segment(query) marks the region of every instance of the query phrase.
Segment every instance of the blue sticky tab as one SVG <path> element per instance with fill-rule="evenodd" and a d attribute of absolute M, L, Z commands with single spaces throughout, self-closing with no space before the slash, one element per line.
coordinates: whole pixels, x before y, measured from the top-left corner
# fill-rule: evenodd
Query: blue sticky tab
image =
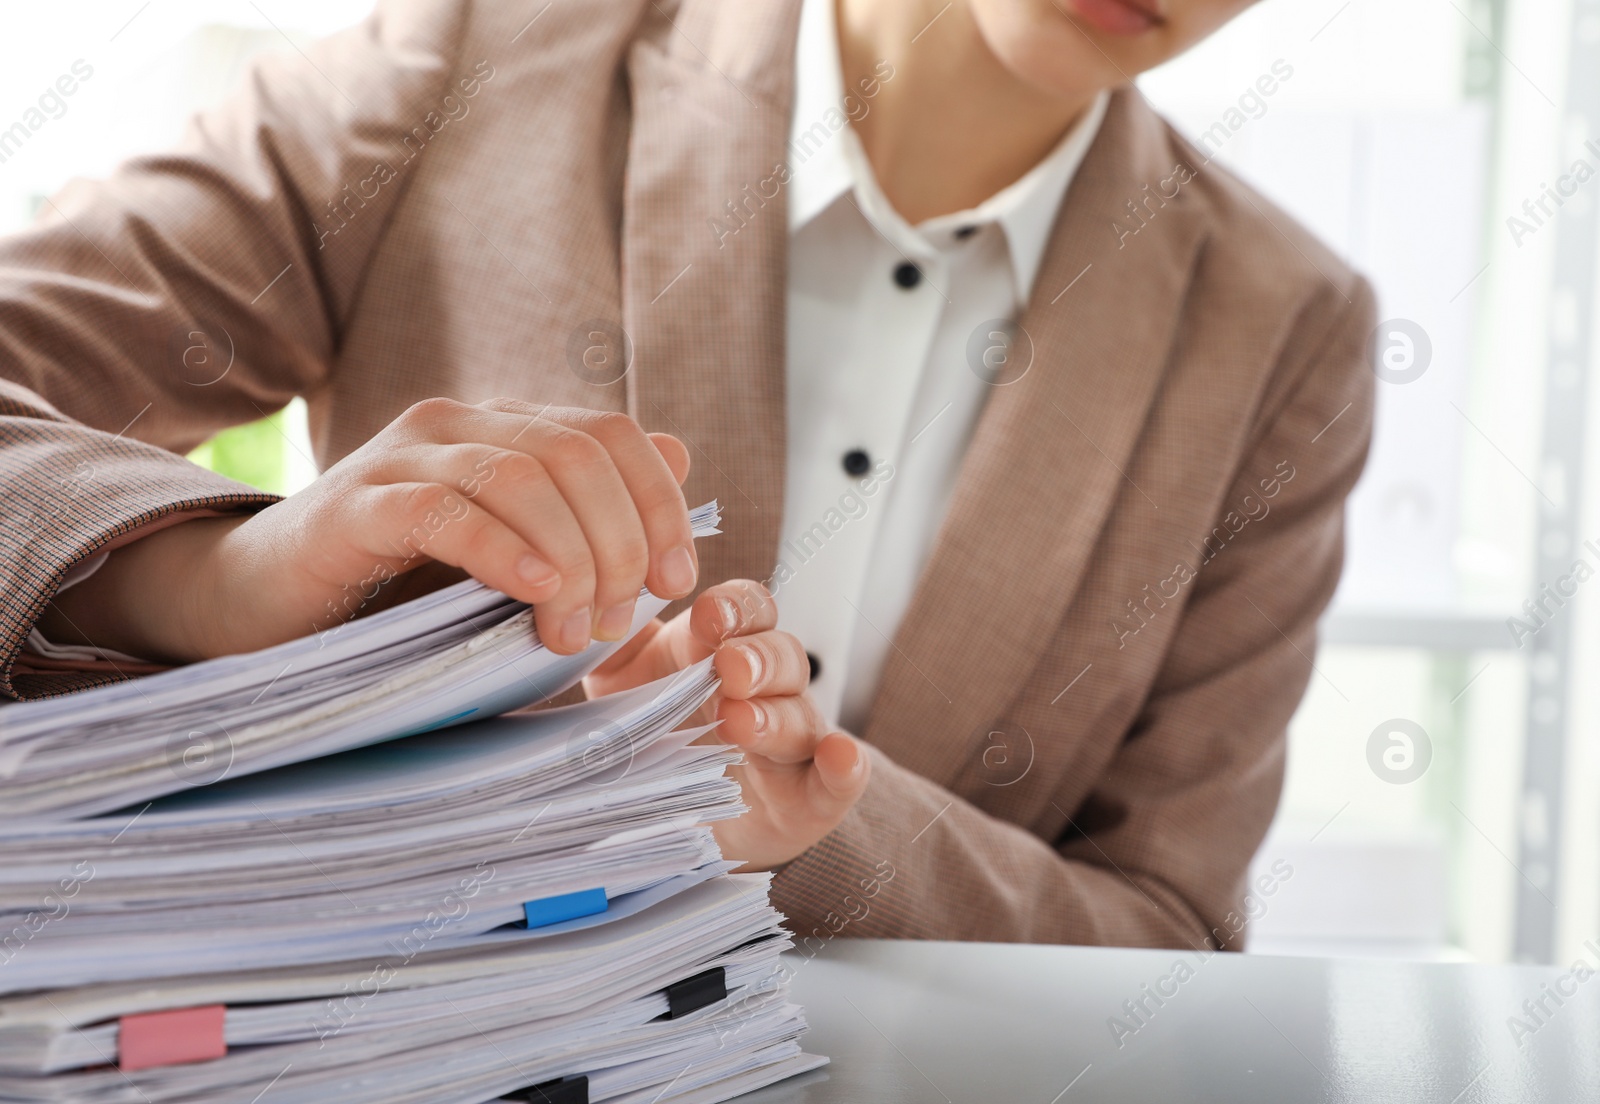
<path fill-rule="evenodd" d="M 527 928 L 542 927 L 573 919 L 606 912 L 608 902 L 604 888 L 594 888 L 525 902 L 524 907 Z"/>

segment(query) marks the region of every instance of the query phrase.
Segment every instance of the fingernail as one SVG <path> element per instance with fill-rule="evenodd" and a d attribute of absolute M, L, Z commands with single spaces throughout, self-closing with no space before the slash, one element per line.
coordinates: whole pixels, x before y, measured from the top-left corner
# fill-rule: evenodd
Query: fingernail
<path fill-rule="evenodd" d="M 763 681 L 764 671 L 764 661 L 759 651 L 752 647 L 738 647 L 738 652 L 747 663 L 750 673 L 750 685 L 752 689 L 759 687 Z"/>
<path fill-rule="evenodd" d="M 766 709 L 760 704 L 754 701 L 745 702 L 752 709 L 752 733 L 759 735 L 765 732 L 768 726 L 769 720 Z"/>
<path fill-rule="evenodd" d="M 572 653 L 581 650 L 588 645 L 591 635 L 591 617 L 589 611 L 581 610 L 571 615 L 561 626 L 558 633 L 562 646 Z"/>
<path fill-rule="evenodd" d="M 731 599 L 720 595 L 713 601 L 718 613 L 721 629 L 724 636 L 730 635 L 737 629 L 739 621 L 737 607 Z"/>
<path fill-rule="evenodd" d="M 596 634 L 599 639 L 609 641 L 619 640 L 626 635 L 631 626 L 635 602 L 630 601 L 612 607 L 603 612 L 596 627 Z"/>
<path fill-rule="evenodd" d="M 521 579 L 532 586 L 543 586 L 557 580 L 559 576 L 555 569 L 540 558 L 531 554 L 525 554 L 516 563 L 516 572 Z"/>
<path fill-rule="evenodd" d="M 697 572 L 691 550 L 686 546 L 679 546 L 663 554 L 659 562 L 659 576 L 664 586 L 673 594 L 683 594 L 693 589 L 697 579 Z"/>

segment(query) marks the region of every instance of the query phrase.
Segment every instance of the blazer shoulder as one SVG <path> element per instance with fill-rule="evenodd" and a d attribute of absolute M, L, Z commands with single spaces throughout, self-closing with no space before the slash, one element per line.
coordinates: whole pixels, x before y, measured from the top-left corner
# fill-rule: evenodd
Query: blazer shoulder
<path fill-rule="evenodd" d="M 1342 305 L 1371 297 L 1363 276 L 1296 218 L 1232 172 L 1208 157 L 1171 123 L 1158 115 L 1159 132 L 1172 164 L 1184 166 L 1189 176 L 1183 190 L 1192 194 L 1208 227 L 1204 264 L 1209 275 L 1224 275 L 1267 301 L 1327 299 Z"/>
<path fill-rule="evenodd" d="M 1188 294 L 1193 320 L 1231 353 L 1213 375 L 1233 375 L 1260 394 L 1259 409 L 1269 418 L 1320 366 L 1335 376 L 1369 380 L 1366 346 L 1376 322 L 1377 304 L 1371 284 L 1338 254 L 1281 207 L 1206 155 L 1138 95 L 1125 95 L 1117 115 L 1124 158 L 1136 169 L 1132 180 L 1160 179 L 1160 195 L 1183 211 L 1181 219 L 1168 222 L 1169 232 L 1198 243 L 1189 259 Z"/>

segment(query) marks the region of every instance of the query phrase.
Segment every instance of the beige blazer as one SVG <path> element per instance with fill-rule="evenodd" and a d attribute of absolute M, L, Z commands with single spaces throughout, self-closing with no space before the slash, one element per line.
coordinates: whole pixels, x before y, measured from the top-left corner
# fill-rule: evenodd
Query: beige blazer
<path fill-rule="evenodd" d="M 100 676 L 15 671 L 22 639 L 71 566 L 142 527 L 186 510 L 257 508 L 271 498 L 193 467 L 178 456 L 215 432 L 306 396 L 319 464 L 334 463 L 419 398 L 504 396 L 623 410 L 691 445 L 690 501 L 721 500 L 726 534 L 702 545 L 703 581 L 770 576 L 776 562 L 784 473 L 785 210 L 771 183 L 788 137 L 796 0 L 596 0 L 544 7 L 462 0 L 386 0 L 372 21 L 306 51 L 264 63 L 224 108 L 201 118 L 178 153 L 135 160 L 106 182 L 74 185 L 45 205 L 37 228 L 0 243 L 0 664 L 0 690 L 22 697 L 77 688 Z M 778 874 L 773 893 L 809 949 L 842 935 L 1199 946 L 1239 944 L 1247 863 L 1273 815 L 1283 778 L 1285 725 L 1310 675 L 1315 625 L 1341 568 L 1342 505 L 1367 452 L 1373 389 L 1364 349 L 1375 319 L 1367 285 L 1269 203 L 1203 159 L 1130 90 L 1121 90 L 1066 198 L 1022 324 L 1034 350 L 1027 374 L 991 392 L 935 548 L 893 646 L 865 732 L 875 765 L 869 792 L 836 832 Z M 607 383 L 595 333 L 630 346 L 627 374 Z"/>

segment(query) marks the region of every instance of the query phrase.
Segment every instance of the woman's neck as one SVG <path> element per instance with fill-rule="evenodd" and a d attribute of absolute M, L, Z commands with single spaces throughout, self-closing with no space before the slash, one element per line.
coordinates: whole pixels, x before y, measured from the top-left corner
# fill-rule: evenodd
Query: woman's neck
<path fill-rule="evenodd" d="M 883 191 L 901 215 L 911 223 L 976 206 L 1028 172 L 1045 157 L 1096 96 L 1092 89 L 1075 98 L 1054 97 L 1021 82 L 990 50 L 964 0 L 835 0 L 842 69 L 846 87 L 855 87 L 885 58 L 895 67 L 892 79 L 882 83 L 871 112 L 854 126 Z"/>

